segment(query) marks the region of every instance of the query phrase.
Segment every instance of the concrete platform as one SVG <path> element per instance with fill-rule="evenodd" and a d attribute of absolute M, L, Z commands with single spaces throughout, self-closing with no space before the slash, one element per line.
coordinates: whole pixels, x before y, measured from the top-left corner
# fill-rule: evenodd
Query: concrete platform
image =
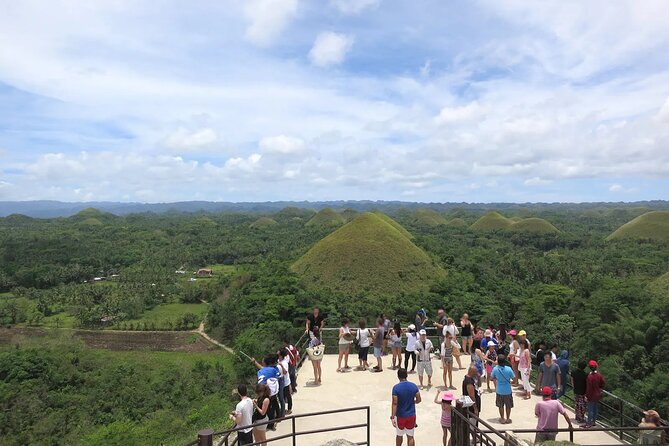
<path fill-rule="evenodd" d="M 371 445 L 395 445 L 395 432 L 390 420 L 392 386 L 398 382 L 395 371 L 387 369 L 379 373 L 367 371 L 352 371 L 345 373 L 337 373 L 337 356 L 326 355 L 322 363 L 323 377 L 321 386 L 313 386 L 313 376 L 311 364 L 307 361 L 299 372 L 298 381 L 298 393 L 294 394 L 293 414 L 298 414 L 366 405 L 371 406 Z M 536 427 L 536 419 L 534 415 L 534 406 L 539 397 L 534 395 L 531 400 L 524 400 L 520 397 L 514 397 L 514 408 L 511 414 L 512 423 L 504 425 L 499 424 L 494 392 L 482 394 L 482 418 L 499 430 L 519 429 L 523 428 L 532 429 Z M 438 389 L 421 390 L 423 401 L 417 407 L 416 443 L 420 445 L 440 445 L 442 433 L 440 425 L 440 406 L 433 402 Z M 367 420 L 365 412 L 356 412 L 301 419 L 296 419 L 296 431 L 302 431 L 351 424 L 363 423 Z M 317 446 L 337 438 L 344 438 L 354 442 L 365 441 L 365 429 L 316 434 L 298 437 L 297 446 Z M 623 444 L 614 437 L 604 433 L 578 429 L 574 438 L 578 445 L 606 445 Z M 457 389 L 453 393 L 459 397 L 465 370 L 457 370 L 457 364 L 453 376 L 453 382 Z M 443 386 L 439 360 L 433 359 L 433 385 Z M 268 432 L 268 438 L 291 432 L 290 422 L 279 423 L 276 433 Z M 270 445 L 292 445 L 291 439 L 270 443 Z M 418 384 L 418 376 L 410 373 L 409 380 Z M 390 366 L 391 357 L 384 357 L 384 367 Z M 469 357 L 462 356 L 464 368 L 469 365 Z M 533 440 L 532 433 L 518 436 L 524 439 Z M 557 440 L 568 440 L 568 434 L 559 434 Z M 357 357 L 351 356 L 350 366 L 357 364 Z M 567 427 L 564 419 L 560 419 L 560 427 Z M 572 421 L 574 416 L 570 410 Z"/>

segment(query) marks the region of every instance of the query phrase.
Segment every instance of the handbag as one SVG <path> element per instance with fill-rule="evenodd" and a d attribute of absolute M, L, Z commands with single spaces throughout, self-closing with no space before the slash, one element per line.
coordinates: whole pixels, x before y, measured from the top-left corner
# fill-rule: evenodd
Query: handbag
<path fill-rule="evenodd" d="M 318 361 L 322 360 L 325 348 L 325 344 L 319 344 L 319 345 L 312 347 L 307 348 L 307 353 L 311 361 Z"/>

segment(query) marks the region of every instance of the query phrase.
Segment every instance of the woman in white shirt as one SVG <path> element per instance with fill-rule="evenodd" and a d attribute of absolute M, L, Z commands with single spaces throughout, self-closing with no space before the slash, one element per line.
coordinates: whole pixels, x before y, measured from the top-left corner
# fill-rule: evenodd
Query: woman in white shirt
<path fill-rule="evenodd" d="M 406 343 L 405 353 L 404 368 L 410 373 L 415 373 L 416 361 L 416 353 L 418 337 L 418 333 L 416 332 L 416 328 L 414 324 L 410 324 L 406 333 L 407 342 Z M 410 372 L 408 367 L 409 357 L 412 361 L 412 366 Z"/>
<path fill-rule="evenodd" d="M 367 357 L 370 344 L 371 332 L 366 326 L 366 321 L 361 319 L 359 322 L 359 328 L 356 334 L 356 339 L 358 343 L 358 350 L 359 365 L 358 370 L 366 370 L 368 367 Z"/>
<path fill-rule="evenodd" d="M 351 331 L 349 325 L 350 321 L 346 317 L 342 321 L 342 325 L 339 329 L 338 344 L 339 349 L 338 364 L 337 372 L 343 372 L 350 369 L 348 365 L 348 359 L 350 351 L 350 346 L 352 341 L 347 340 L 347 335 L 351 335 Z M 344 359 L 344 368 L 341 367 L 342 359 Z"/>

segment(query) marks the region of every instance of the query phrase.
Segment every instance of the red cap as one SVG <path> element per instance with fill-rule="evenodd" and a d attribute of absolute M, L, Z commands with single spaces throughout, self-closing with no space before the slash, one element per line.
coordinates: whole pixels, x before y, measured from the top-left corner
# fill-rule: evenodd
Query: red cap
<path fill-rule="evenodd" d="M 553 390 L 552 388 L 548 386 L 544 386 L 542 389 L 542 392 L 543 396 L 552 396 Z"/>
<path fill-rule="evenodd" d="M 588 364 L 590 368 L 591 367 L 596 368 L 598 367 L 598 363 L 594 360 L 590 360 Z"/>

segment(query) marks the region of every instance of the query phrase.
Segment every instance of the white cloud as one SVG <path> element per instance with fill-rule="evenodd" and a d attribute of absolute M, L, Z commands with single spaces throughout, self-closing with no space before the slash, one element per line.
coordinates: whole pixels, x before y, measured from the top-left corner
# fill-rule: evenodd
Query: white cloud
<path fill-rule="evenodd" d="M 330 0 L 331 5 L 333 6 L 341 12 L 345 14 L 357 14 L 368 8 L 378 7 L 382 0 Z"/>
<path fill-rule="evenodd" d="M 341 64 L 345 57 L 352 47 L 354 42 L 354 38 L 348 35 L 331 32 L 322 32 L 317 37 L 309 53 L 309 58 L 313 65 L 324 67 Z"/>
<path fill-rule="evenodd" d="M 434 119 L 436 124 L 441 125 L 474 120 L 482 117 L 485 112 L 484 108 L 476 101 L 475 101 L 463 106 L 447 107 L 442 108 L 439 114 Z"/>
<path fill-rule="evenodd" d="M 305 152 L 306 148 L 305 142 L 301 139 L 284 135 L 278 135 L 280 136 L 265 137 L 260 140 L 259 146 L 263 153 L 270 154 L 288 155 L 299 154 Z"/>
<path fill-rule="evenodd" d="M 428 77 L 430 74 L 432 61 L 428 59 L 420 69 L 420 73 L 421 77 Z"/>
<path fill-rule="evenodd" d="M 217 132 L 211 128 L 203 128 L 192 131 L 187 130 L 186 128 L 180 127 L 173 133 L 167 137 L 165 144 L 167 147 L 178 151 L 197 151 L 195 150 L 206 148 L 217 142 L 219 139 Z"/>
<path fill-rule="evenodd" d="M 249 23 L 245 35 L 248 40 L 256 45 L 265 46 L 270 44 L 286 27 L 291 20 L 296 16 L 298 7 L 298 0 L 244 0 L 244 13 Z"/>
<path fill-rule="evenodd" d="M 614 184 L 609 187 L 609 191 L 612 192 L 622 192 L 626 189 L 621 185 L 617 184 Z"/>
<path fill-rule="evenodd" d="M 669 122 L 669 96 L 665 101 L 663 105 L 658 113 L 657 118 L 660 122 Z"/>
<path fill-rule="evenodd" d="M 552 181 L 550 180 L 543 179 L 539 177 L 534 177 L 528 179 L 524 181 L 524 185 L 527 186 L 543 186 L 548 185 L 552 183 Z"/>

